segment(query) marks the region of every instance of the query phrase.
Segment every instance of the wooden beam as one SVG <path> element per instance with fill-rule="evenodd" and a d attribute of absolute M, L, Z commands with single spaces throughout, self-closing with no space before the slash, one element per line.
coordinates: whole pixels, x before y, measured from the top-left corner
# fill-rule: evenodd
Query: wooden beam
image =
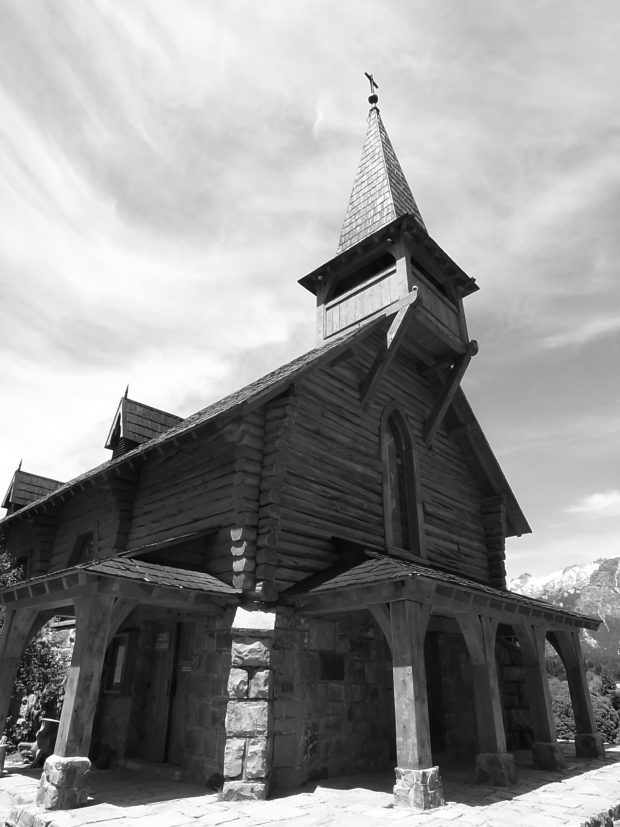
<path fill-rule="evenodd" d="M 533 735 L 534 741 L 550 743 L 555 743 L 556 739 L 555 720 L 551 705 L 551 701 L 545 664 L 545 628 L 533 626 L 529 624 L 514 624 L 513 628 L 517 637 L 523 656 L 523 664 L 526 680 L 526 691 L 530 706 L 530 714 L 533 727 Z"/>
<path fill-rule="evenodd" d="M 427 421 L 424 426 L 422 435 L 424 447 L 429 446 L 441 424 L 472 358 L 478 351 L 477 341 L 472 340 L 468 345 L 465 353 L 457 359 L 436 401 Z"/>
<path fill-rule="evenodd" d="M 457 620 L 467 646 L 471 661 L 478 740 L 478 752 L 483 753 L 506 753 L 506 740 L 503 722 L 502 705 L 498 681 L 495 654 L 495 641 L 498 622 L 490 617 L 471 613 L 466 615 L 459 615 Z"/>
<path fill-rule="evenodd" d="M 55 749 L 55 753 L 62 757 L 88 757 L 93 724 L 109 630 L 114 604 L 114 597 L 93 593 L 88 597 L 83 597 L 75 600 L 76 622 L 76 638 L 71 662 L 66 683 L 65 694 Z"/>
<path fill-rule="evenodd" d="M 4 730 L 19 664 L 24 649 L 34 631 L 38 630 L 36 609 L 6 609 L 2 630 L 0 634 L 0 737 Z"/>
<path fill-rule="evenodd" d="M 360 389 L 360 402 L 364 412 L 368 409 L 397 351 L 400 342 L 406 332 L 411 315 L 411 308 L 417 297 L 417 287 L 414 287 L 406 298 L 407 302 L 400 307 L 387 332 L 385 344 L 377 355 Z"/>
<path fill-rule="evenodd" d="M 390 614 L 388 606 L 384 604 L 380 605 L 370 606 L 369 610 L 384 634 L 391 651 L 392 647 L 391 625 Z"/>
<path fill-rule="evenodd" d="M 430 612 L 430 606 L 407 600 L 390 605 L 396 735 L 397 765 L 399 769 L 423 769 L 433 766 L 430 736 L 425 663 L 424 658 L 424 643 Z"/>

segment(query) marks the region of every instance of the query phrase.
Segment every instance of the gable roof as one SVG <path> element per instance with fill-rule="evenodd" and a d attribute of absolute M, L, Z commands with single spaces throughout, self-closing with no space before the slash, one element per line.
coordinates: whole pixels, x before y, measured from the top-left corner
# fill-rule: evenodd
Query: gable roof
<path fill-rule="evenodd" d="M 122 438 L 140 444 L 149 440 L 155 436 L 166 431 L 182 421 L 181 417 L 133 400 L 123 396 L 120 402 L 104 446 L 109 449 L 115 449 L 117 438 Z M 114 436 L 118 433 L 118 437 Z"/>
<path fill-rule="evenodd" d="M 5 524 L 33 509 L 44 502 L 48 502 L 86 484 L 100 475 L 112 474 L 120 466 L 133 460 L 160 445 L 174 442 L 202 427 L 238 415 L 249 405 L 257 404 L 280 393 L 293 381 L 307 371 L 321 364 L 323 360 L 335 357 L 342 350 L 346 350 L 353 339 L 365 337 L 385 321 L 385 317 L 381 317 L 361 329 L 348 330 L 342 337 L 335 337 L 229 395 L 182 420 L 177 424 L 117 458 L 107 461 L 65 483 L 59 483 L 56 489 L 31 502 L 16 514 L 7 515 L 0 523 Z"/>
<path fill-rule="evenodd" d="M 546 601 L 529 597 L 467 579 L 454 573 L 433 568 L 409 561 L 365 549 L 366 559 L 348 566 L 339 565 L 310 576 L 283 592 L 281 596 L 288 602 L 298 602 L 303 607 L 303 598 L 322 597 L 339 592 L 349 592 L 355 589 L 373 588 L 383 583 L 395 583 L 407 581 L 424 581 L 441 584 L 441 588 L 447 587 L 476 594 L 479 601 L 485 601 L 495 608 L 500 608 L 500 603 L 510 607 L 510 611 L 521 614 L 533 613 L 536 618 L 542 615 L 578 626 L 596 630 L 601 623 L 600 618 L 570 611 L 556 606 Z"/>
<path fill-rule="evenodd" d="M 21 508 L 44 497 L 64 484 L 63 483 L 53 479 L 37 475 L 24 471 L 20 467 L 15 472 L 4 499 L 1 507 L 7 509 L 11 507 Z"/>
<path fill-rule="evenodd" d="M 25 506 L 17 513 L 5 516 L 0 525 L 25 515 L 42 503 L 46 503 L 74 489 L 83 487 L 90 481 L 95 484 L 97 477 L 112 474 L 121 466 L 166 443 L 173 443 L 202 427 L 219 425 L 243 413 L 248 407 L 260 404 L 284 391 L 290 384 L 308 372 L 328 363 L 359 341 L 375 332 L 387 330 L 393 314 L 398 308 L 398 302 L 384 309 L 384 314 L 372 321 L 357 328 L 348 329 L 343 335 L 333 337 L 322 344 L 231 394 L 201 410 L 121 456 L 92 469 L 47 493 L 40 499 Z M 527 533 L 531 530 L 498 462 L 460 388 L 451 407 L 452 414 L 463 427 L 458 436 L 468 446 L 469 461 L 476 460 L 481 473 L 491 489 L 505 498 L 509 536 Z"/>
<path fill-rule="evenodd" d="M 342 228 L 337 252 L 340 253 L 356 244 L 396 218 L 408 214 L 412 215 L 420 227 L 426 230 L 422 217 L 393 148 L 382 121 L 379 110 L 376 106 L 371 106 L 368 118 L 368 126 L 361 157 Z"/>

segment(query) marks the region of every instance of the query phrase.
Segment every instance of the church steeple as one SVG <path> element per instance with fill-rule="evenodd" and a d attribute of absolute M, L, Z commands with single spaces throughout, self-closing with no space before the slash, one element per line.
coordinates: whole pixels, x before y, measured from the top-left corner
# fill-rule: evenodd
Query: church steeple
<path fill-rule="evenodd" d="M 461 270 L 429 235 L 381 119 L 377 105 L 376 84 L 371 75 L 367 75 L 371 85 L 370 110 L 362 154 L 341 233 L 337 256 L 300 280 L 300 284 L 315 294 L 317 305 L 317 340 L 321 342 L 367 324 L 381 316 L 392 316 L 415 304 L 420 351 L 429 332 L 441 331 L 443 355 L 452 350 L 461 356 L 468 346 L 467 331 L 462 303 L 462 298 L 478 289 L 474 280 Z"/>
<path fill-rule="evenodd" d="M 361 157 L 342 228 L 337 253 L 344 251 L 395 219 L 407 214 L 412 215 L 420 226 L 426 230 L 423 220 L 384 126 L 377 104 L 377 95 L 373 93 L 368 100 L 372 103 L 368 118 L 368 126 Z M 377 88 L 369 75 L 371 86 Z"/>

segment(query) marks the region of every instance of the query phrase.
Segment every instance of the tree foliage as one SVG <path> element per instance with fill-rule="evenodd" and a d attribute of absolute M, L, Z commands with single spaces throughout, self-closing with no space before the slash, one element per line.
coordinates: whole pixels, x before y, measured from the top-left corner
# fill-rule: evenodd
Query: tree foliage
<path fill-rule="evenodd" d="M 575 724 L 568 682 L 556 680 L 550 680 L 551 701 L 556 723 L 557 737 L 563 739 L 572 739 L 575 735 Z M 596 726 L 599 733 L 607 743 L 617 743 L 620 735 L 620 717 L 612 704 L 610 695 L 590 693 Z"/>
<path fill-rule="evenodd" d="M 41 717 L 55 717 L 59 714 L 67 668 L 67 663 L 61 652 L 56 634 L 47 625 L 29 642 L 24 651 L 18 669 L 11 707 L 20 709 L 20 715 L 7 720 L 6 733 L 8 737 L 15 745 L 20 741 L 33 741 Z M 6 551 L 0 549 L 0 588 L 5 588 L 22 579 L 21 569 L 15 565 Z M 4 621 L 4 610 L 0 608 L 0 630 Z M 29 699 L 28 703 L 24 703 L 25 698 Z"/>

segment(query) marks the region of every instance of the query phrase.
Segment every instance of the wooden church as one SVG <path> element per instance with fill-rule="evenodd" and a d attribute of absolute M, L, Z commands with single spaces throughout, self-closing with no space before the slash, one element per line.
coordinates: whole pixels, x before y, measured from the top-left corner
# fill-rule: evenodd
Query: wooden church
<path fill-rule="evenodd" d="M 584 674 L 578 631 L 597 628 L 599 621 L 506 591 L 504 539 L 531 530 L 459 385 L 478 347 L 468 336 L 463 302 L 478 286 L 431 238 L 391 145 L 373 93 L 366 136 L 336 256 L 299 281 L 316 299 L 317 347 L 274 372 L 185 419 L 122 397 L 106 440 L 111 459 L 66 484 L 18 469 L 7 492 L 0 529 L 8 552 L 24 566 L 25 580 L 0 593 L 6 616 L 0 639 L 0 733 L 4 725 L 20 655 L 29 638 L 52 616 L 75 616 L 76 638 L 54 753 L 45 763 L 37 802 L 48 810 L 83 804 L 90 761 L 146 769 L 221 789 L 225 799 L 257 798 L 327 776 L 395 767 L 395 805 L 426 808 L 443 804 L 441 762 L 456 760 L 471 767 L 478 780 L 498 785 L 515 782 L 515 749 L 529 749 L 541 770 L 557 768 L 563 761 L 556 740 L 544 662 L 546 641 L 556 647 L 567 669 L 577 728 L 577 754 L 602 755 Z"/>

